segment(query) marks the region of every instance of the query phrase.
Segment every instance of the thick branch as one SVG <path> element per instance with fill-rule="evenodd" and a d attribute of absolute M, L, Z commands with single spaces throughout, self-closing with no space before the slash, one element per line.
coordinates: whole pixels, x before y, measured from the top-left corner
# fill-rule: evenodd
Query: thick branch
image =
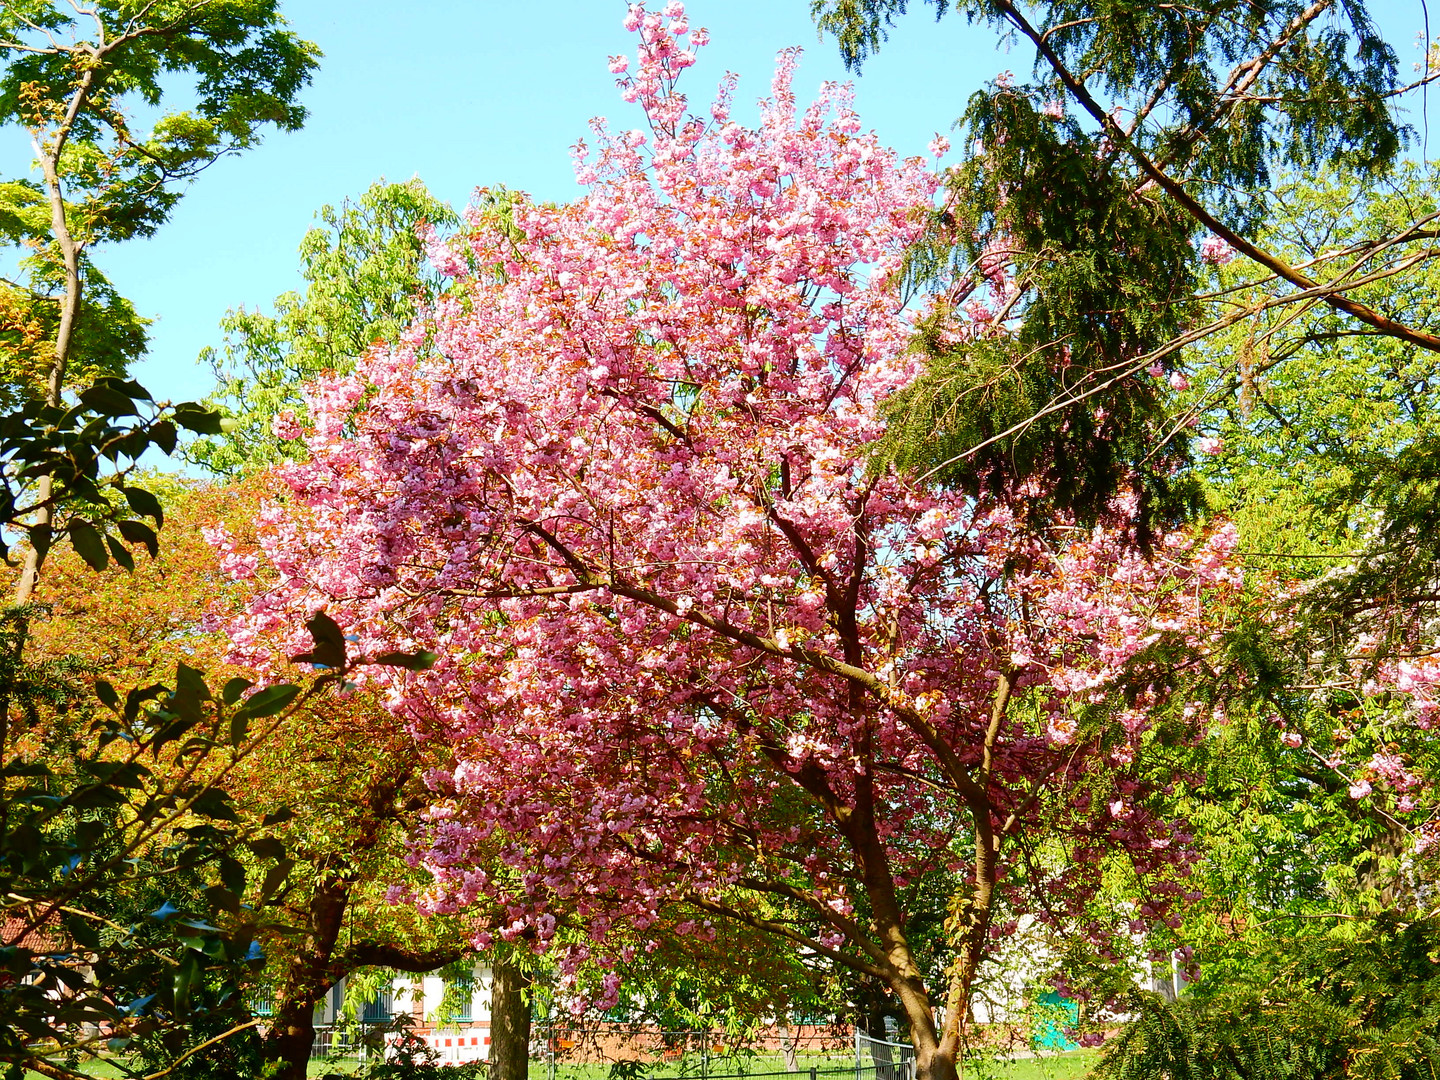
<path fill-rule="evenodd" d="M 999 8 L 1020 32 L 1028 38 L 1076 100 L 1099 124 L 1116 145 L 1124 148 L 1145 175 L 1164 190 L 1196 220 L 1248 258 L 1302 289 L 1321 290 L 1323 286 L 1225 225 L 1185 189 L 1183 184 L 1170 176 L 1149 157 L 1092 95 L 1080 77 L 1074 74 L 1010 0 L 999 0 Z M 1323 291 L 1320 298 L 1333 307 L 1391 336 L 1432 351 L 1440 352 L 1440 337 L 1406 326 L 1343 294 Z"/>
<path fill-rule="evenodd" d="M 362 941 L 348 946 L 337 956 L 334 966 L 343 968 L 347 972 L 363 966 L 385 967 L 409 973 L 426 973 L 458 961 L 473 951 L 469 947 L 455 946 L 418 951 L 387 943 Z"/>

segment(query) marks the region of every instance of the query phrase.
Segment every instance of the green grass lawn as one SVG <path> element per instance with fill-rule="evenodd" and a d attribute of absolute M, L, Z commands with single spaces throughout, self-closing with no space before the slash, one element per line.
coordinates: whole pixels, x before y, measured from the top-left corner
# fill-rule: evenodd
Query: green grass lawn
<path fill-rule="evenodd" d="M 961 1080 L 1079 1080 L 1087 1074 L 1097 1059 L 1097 1051 L 1079 1050 L 1036 1058 L 965 1063 Z M 718 1076 L 742 1073 L 750 1075 L 784 1071 L 783 1060 L 756 1057 L 711 1059 L 707 1075 Z M 609 1065 L 569 1065 L 556 1065 L 553 1080 L 609 1080 Z M 358 1067 L 356 1061 L 310 1061 L 308 1072 L 312 1078 L 332 1073 L 350 1074 Z M 795 1080 L 808 1080 L 808 1071 L 812 1064 L 823 1073 L 846 1068 L 847 1062 L 832 1058 L 822 1059 L 803 1059 Z M 682 1063 L 669 1063 L 663 1068 L 657 1065 L 653 1071 L 655 1077 L 671 1077 L 682 1074 L 691 1080 L 700 1080 L 699 1062 L 685 1062 L 683 1069 L 676 1066 Z M 87 1074 L 101 1080 L 113 1080 L 124 1075 L 109 1061 L 94 1061 L 85 1067 Z M 547 1062 L 531 1061 L 530 1080 L 552 1080 Z M 27 1072 L 24 1080 L 46 1080 L 39 1073 Z M 824 1080 L 844 1080 L 843 1076 L 833 1074 Z"/>
<path fill-rule="evenodd" d="M 1076 1080 L 1087 1075 L 1097 1058 L 1097 1051 L 1077 1050 L 1017 1060 L 994 1060 L 964 1063 L 961 1080 Z M 740 1075 L 757 1076 L 785 1072 L 784 1059 L 748 1056 L 736 1058 L 711 1058 L 704 1075 L 713 1077 Z M 609 1080 L 610 1066 L 602 1064 L 557 1064 L 552 1074 L 547 1063 L 531 1061 L 530 1080 Z M 853 1066 L 853 1060 L 832 1058 L 802 1059 L 799 1071 L 791 1074 L 797 1080 L 809 1080 L 809 1068 L 813 1065 L 820 1074 L 820 1080 L 845 1080 L 845 1075 Z M 656 1080 L 680 1076 L 693 1080 L 701 1080 L 702 1075 L 698 1060 L 687 1060 L 655 1065 L 646 1074 Z M 767 1076 L 767 1080 L 785 1080 L 780 1076 Z M 870 1080 L 874 1073 L 866 1073 L 863 1080 Z"/>
<path fill-rule="evenodd" d="M 961 1080 L 1076 1080 L 1087 1075 L 1098 1059 L 1098 1052 L 1093 1050 L 1075 1050 L 1041 1057 L 1004 1061 L 989 1061 L 981 1063 L 966 1063 Z"/>

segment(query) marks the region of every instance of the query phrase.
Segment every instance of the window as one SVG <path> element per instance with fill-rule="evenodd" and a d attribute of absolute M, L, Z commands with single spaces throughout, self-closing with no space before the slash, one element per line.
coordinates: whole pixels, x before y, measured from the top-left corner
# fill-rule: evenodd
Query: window
<path fill-rule="evenodd" d="M 364 1023 L 387 1022 L 392 1018 L 393 995 L 391 989 L 382 990 L 376 998 L 366 1004 L 361 1019 Z"/>

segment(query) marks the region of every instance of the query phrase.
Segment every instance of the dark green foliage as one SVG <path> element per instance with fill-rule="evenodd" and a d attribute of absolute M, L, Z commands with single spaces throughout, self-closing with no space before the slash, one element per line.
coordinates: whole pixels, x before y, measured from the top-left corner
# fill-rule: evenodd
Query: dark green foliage
<path fill-rule="evenodd" d="M 988 490 L 1042 510 L 1064 509 L 1086 523 L 1102 517 L 1117 490 L 1132 488 L 1140 498 L 1142 544 L 1150 524 L 1184 516 L 1200 504 L 1194 487 L 1180 477 L 1189 465 L 1185 418 L 1165 384 L 1146 371 L 1174 372 L 1197 328 L 1198 240 L 1210 229 L 1243 247 L 1266 219 L 1276 169 L 1343 164 L 1371 176 L 1392 166 L 1408 137 L 1389 107 L 1400 86 L 1395 52 L 1377 35 L 1363 4 L 1215 0 L 1183 5 L 1055 0 L 1030 5 L 1004 0 L 932 0 L 938 19 L 953 9 L 1033 49 L 1034 80 L 1021 86 L 1004 77 L 972 99 L 961 118 L 963 162 L 946 174 L 947 200 L 912 260 L 910 284 L 932 289 L 946 300 L 918 342 L 929 358 L 928 373 L 889 407 L 895 429 L 881 456 L 970 491 Z M 907 0 L 813 0 L 812 13 L 854 68 L 880 47 Z M 956 312 L 976 299 L 999 319 L 976 328 Z"/>
<path fill-rule="evenodd" d="M 167 1076 L 177 1080 L 259 1080 L 266 1074 L 261 1039 L 253 1027 L 226 1035 L 232 1025 L 222 1009 L 212 1009 L 185 1026 L 166 1029 L 149 1038 L 140 1040 L 132 1047 L 134 1056 L 130 1063 L 134 1071 L 143 1075 L 168 1069 Z M 185 1058 L 186 1051 L 219 1036 L 224 1037 Z M 249 1017 L 238 1010 L 231 1010 L 235 1018 L 245 1020 Z"/>
<path fill-rule="evenodd" d="M 84 1055 L 139 1042 L 151 1056 L 201 1030 L 226 1031 L 244 1021 L 243 989 L 263 958 L 254 944 L 254 915 L 284 882 L 267 873 L 262 887 L 239 856 L 242 845 L 254 849 L 253 867 L 283 859 L 283 850 L 239 829 L 227 795 L 212 783 L 219 761 L 242 750 L 228 742 L 228 722 L 197 672 L 180 664 L 173 687 L 155 685 L 120 695 L 107 683 L 98 683 L 101 708 L 80 687 L 72 671 L 31 671 L 18 658 L 32 610 L 18 609 L 4 617 L 5 679 L 0 702 L 9 720 L 0 730 L 4 764 L 0 782 L 0 1062 L 23 1064 L 59 1046 Z M 102 1025 L 106 1037 L 83 1036 L 83 1025 Z"/>
<path fill-rule="evenodd" d="M 1230 971 L 1225 979 L 1202 982 L 1175 1004 L 1153 994 L 1136 994 L 1130 1004 L 1138 1018 L 1109 1047 L 1094 1074 L 1102 1080 L 1266 1080 L 1416 1080 L 1434 1077 L 1440 1068 L 1440 926 L 1433 918 L 1404 925 L 1385 917 L 1354 937 L 1333 934 L 1287 940 L 1276 935 L 1248 937 L 1247 944 L 1260 953 L 1250 959 L 1247 978 Z"/>
<path fill-rule="evenodd" d="M 1002 89 L 994 95 L 978 95 L 970 111 L 979 139 L 1019 145 L 1017 152 L 973 157 L 951 175 L 948 205 L 931 236 L 911 254 L 910 275 L 917 285 L 942 285 L 948 300 L 922 328 L 917 344 L 929 358 L 927 375 L 887 404 L 893 432 L 882 451 L 900 464 L 973 492 L 1012 493 L 1025 478 L 1039 478 L 1045 505 L 1095 520 L 1115 491 L 1133 482 L 1146 500 L 1142 521 L 1174 520 L 1198 504 L 1196 488 L 1174 474 L 1186 458 L 1166 419 L 1169 389 L 1144 373 L 1144 358 L 1181 332 L 1194 311 L 1189 218 L 1162 196 L 1132 201 L 1126 177 L 1096 153 L 1094 142 L 1075 121 L 1058 122 L 1037 113 L 1027 93 Z M 979 272 L 989 266 L 1004 271 L 1018 283 L 1015 327 L 952 340 L 955 301 L 980 294 L 992 305 L 1005 299 Z"/>
<path fill-rule="evenodd" d="M 53 407 L 29 398 L 0 419 L 0 558 L 7 558 L 15 535 L 25 536 L 42 552 L 63 535 L 92 568 L 103 569 L 111 558 L 129 569 L 133 564 L 132 546 L 153 552 L 163 515 L 155 496 L 131 482 L 139 457 L 151 448 L 173 452 L 180 427 L 196 431 L 214 430 L 219 416 L 193 403 L 159 408 L 139 383 L 105 376 L 80 392 L 74 405 Z M 51 509 L 54 521 L 40 530 L 30 527 L 31 516 L 44 505 Z M 52 484 L 48 500 L 37 498 L 36 479 L 49 476 Z"/>
<path fill-rule="evenodd" d="M 32 607 L 13 609 L 0 618 L 0 1051 L 0 1063 L 32 1063 L 69 1046 L 72 1054 L 93 1055 L 102 1050 L 138 1049 L 138 1063 L 173 1062 L 212 1037 L 245 1027 L 250 1018 L 245 1003 L 265 961 L 256 939 L 263 912 L 283 896 L 293 863 L 270 827 L 285 820 L 280 812 L 246 828 L 222 785 L 229 770 L 326 687 L 340 682 L 363 659 L 347 657 L 339 629 L 321 612 L 309 622 L 314 648 L 336 661 L 305 687 L 280 683 L 241 699 L 246 688 L 233 681 L 216 694 L 199 671 L 180 662 L 173 683 L 119 691 L 102 679 L 94 684 L 97 701 L 81 685 L 72 663 L 40 668 L 22 661 L 28 622 L 40 613 Z M 212 1076 L 225 1060 L 249 1060 L 255 1050 L 249 1039 L 234 1047 L 207 1047 L 187 1059 L 185 1076 Z M 392 662 L 414 667 L 417 658 L 402 654 Z"/>
<path fill-rule="evenodd" d="M 1311 168 L 1325 162 L 1369 170 L 1388 166 L 1398 155 L 1406 134 L 1391 112 L 1389 98 L 1400 86 L 1395 51 L 1379 35 L 1363 2 L 1315 5 L 1309 0 L 1272 0 L 1243 4 L 1230 0 L 1209 0 L 1185 5 L 1057 0 L 1028 5 L 1007 0 L 929 0 L 939 20 L 950 10 L 1005 33 L 1044 37 L 1035 57 L 1038 100 L 1065 101 L 1081 83 L 1106 111 L 1119 106 L 1136 144 L 1171 173 L 1211 189 L 1229 220 L 1256 224 L 1265 208 L 1253 200 L 1269 184 L 1275 163 Z M 857 68 L 884 43 L 887 28 L 908 9 L 908 0 L 812 0 L 812 12 L 821 30 L 835 36 L 848 67 Z M 978 115 L 973 108 L 966 122 L 973 133 Z M 1121 148 L 1113 145 L 1102 156 L 1115 157 Z M 1247 73 L 1238 67 L 1259 60 Z"/>

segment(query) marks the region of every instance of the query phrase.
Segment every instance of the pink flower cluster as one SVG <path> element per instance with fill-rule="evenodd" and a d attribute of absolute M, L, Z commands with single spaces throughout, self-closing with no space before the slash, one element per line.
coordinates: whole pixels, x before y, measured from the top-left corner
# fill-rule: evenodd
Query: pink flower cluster
<path fill-rule="evenodd" d="M 729 82 L 707 121 L 689 114 L 674 82 L 702 44 L 675 0 L 658 13 L 634 5 L 625 24 L 640 36 L 635 63 L 611 61 L 650 129 L 617 135 L 597 123 L 597 152 L 576 154 L 586 196 L 564 208 L 519 202 L 510 232 L 476 214 L 451 267 L 460 284 L 394 348 L 370 354 L 351 377 L 321 382 L 311 393 L 310 461 L 282 472 L 293 498 L 266 511 L 259 533 L 273 583 L 235 630 L 236 658 L 262 664 L 321 605 L 368 651 L 428 648 L 441 658 L 427 673 L 385 669 L 373 676 L 420 736 L 452 742 L 455 765 L 429 777 L 436 798 L 416 860 L 434 875 L 425 905 L 449 911 L 487 895 L 504 908 L 510 937 L 527 928 L 548 942 L 560 904 L 588 927 L 592 945 L 566 953 L 564 967 L 645 941 L 672 902 L 714 912 L 746 889 L 784 881 L 818 924 L 817 950 L 858 946 L 856 836 L 868 829 L 885 857 L 889 888 L 932 871 L 931 857 L 968 829 L 969 804 L 937 796 L 957 769 L 981 776 L 998 821 L 1023 829 L 1069 828 L 1092 866 L 1117 846 L 1157 878 L 1188 861 L 1188 835 L 1145 810 L 1145 788 L 1128 771 L 1171 678 L 1145 659 L 1164 640 L 1202 655 L 1204 598 L 1236 587 L 1232 533 L 1165 538 L 1156 559 L 1141 558 L 1118 531 L 1079 535 L 1060 546 L 1029 533 L 1008 512 L 871 467 L 871 444 L 885 431 L 878 406 L 918 370 L 892 280 L 936 190 L 921 160 L 901 160 L 859 129 L 846 89 L 830 85 L 802 112 L 789 86 L 796 55 L 783 54 L 758 130 L 728 122 Z M 1145 687 L 1123 717 L 1100 722 L 1095 707 L 1119 682 L 1138 677 Z M 1010 711 L 985 749 L 1002 676 L 1034 707 Z M 1159 888 L 1147 914 L 1162 919 L 1177 887 Z M 1099 777 L 1114 777 L 1114 799 L 1093 799 Z M 1069 878 L 1055 869 L 1056 910 Z"/>

